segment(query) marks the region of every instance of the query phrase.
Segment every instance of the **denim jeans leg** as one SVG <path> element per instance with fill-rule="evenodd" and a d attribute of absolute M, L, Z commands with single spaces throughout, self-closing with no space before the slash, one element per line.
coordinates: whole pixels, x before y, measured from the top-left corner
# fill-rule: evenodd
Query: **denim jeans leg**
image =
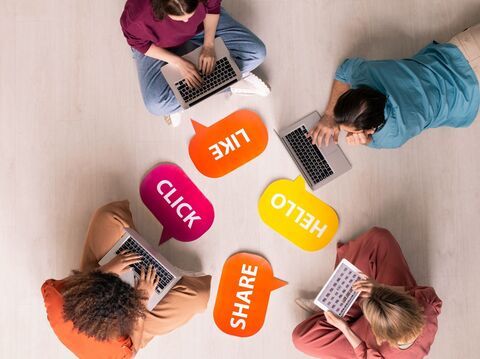
<path fill-rule="evenodd" d="M 180 110 L 180 106 L 168 84 L 161 72 L 161 67 L 167 63 L 162 61 L 146 56 L 133 48 L 133 54 L 136 64 L 141 91 L 146 108 L 151 113 L 158 116 L 171 114 Z"/>
<path fill-rule="evenodd" d="M 235 20 L 222 8 L 216 32 L 216 37 L 221 37 L 240 69 L 242 73 L 251 71 L 260 65 L 264 60 L 266 56 L 266 48 L 263 42 L 254 34 L 248 29 Z M 204 33 L 202 32 L 190 40 L 198 46 L 203 44 Z"/>

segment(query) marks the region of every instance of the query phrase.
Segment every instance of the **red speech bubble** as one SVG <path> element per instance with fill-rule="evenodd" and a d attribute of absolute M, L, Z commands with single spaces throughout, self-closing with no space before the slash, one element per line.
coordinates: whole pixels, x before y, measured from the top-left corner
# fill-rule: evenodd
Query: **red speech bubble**
<path fill-rule="evenodd" d="M 217 178 L 225 175 L 253 159 L 263 152 L 268 142 L 268 132 L 259 115 L 252 111 L 246 110 L 240 110 L 233 113 L 209 127 L 204 126 L 192 119 L 192 124 L 195 130 L 196 134 L 189 143 L 189 153 L 192 160 L 197 169 L 203 174 L 208 177 Z"/>
<path fill-rule="evenodd" d="M 274 277 L 272 268 L 269 262 L 264 258 L 255 254 L 245 253 L 239 253 L 228 258 L 224 265 L 215 304 L 214 313 L 214 319 L 217 327 L 227 334 L 240 337 L 246 337 L 251 336 L 258 332 L 263 326 L 270 296 L 270 292 L 287 284 L 286 282 Z"/>
<path fill-rule="evenodd" d="M 212 205 L 209 201 L 190 179 L 181 168 L 173 164 L 161 164 L 150 171 L 144 178 L 140 186 L 140 193 L 142 200 L 146 206 L 164 227 L 162 233 L 159 244 L 164 242 L 173 237 L 180 241 L 187 242 L 198 239 L 202 235 L 211 227 L 214 219 L 214 210 Z"/>

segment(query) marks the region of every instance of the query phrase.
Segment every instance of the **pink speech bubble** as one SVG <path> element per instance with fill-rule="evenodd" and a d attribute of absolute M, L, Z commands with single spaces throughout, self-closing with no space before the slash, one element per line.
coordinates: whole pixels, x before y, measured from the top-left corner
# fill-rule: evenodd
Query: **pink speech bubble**
<path fill-rule="evenodd" d="M 140 186 L 140 195 L 143 202 L 146 206 L 163 226 L 163 231 L 159 243 L 160 244 L 172 238 L 185 242 L 194 241 L 204 234 L 212 225 L 214 218 L 214 210 L 211 203 L 195 185 L 181 168 L 173 164 L 161 164 L 150 171 L 144 178 Z"/>

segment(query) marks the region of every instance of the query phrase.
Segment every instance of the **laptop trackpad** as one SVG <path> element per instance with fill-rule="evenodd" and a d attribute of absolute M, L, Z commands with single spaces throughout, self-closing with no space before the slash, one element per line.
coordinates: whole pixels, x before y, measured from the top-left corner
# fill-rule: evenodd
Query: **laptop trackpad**
<path fill-rule="evenodd" d="M 338 145 L 333 142 L 333 138 L 331 138 L 328 146 L 323 146 L 320 148 L 322 153 L 325 155 L 328 155 L 333 153 L 337 151 L 338 149 Z"/>

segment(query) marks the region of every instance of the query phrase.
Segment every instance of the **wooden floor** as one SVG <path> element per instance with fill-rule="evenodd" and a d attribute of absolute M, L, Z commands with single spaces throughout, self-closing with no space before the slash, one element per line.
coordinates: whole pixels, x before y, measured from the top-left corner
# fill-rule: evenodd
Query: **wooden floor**
<path fill-rule="evenodd" d="M 155 339 L 138 357 L 143 358 L 238 358 L 304 358 L 293 346 L 289 337 L 294 326 L 305 317 L 293 302 L 295 297 L 317 291 L 332 270 L 336 240 L 346 240 L 376 224 L 390 229 L 400 243 L 419 283 L 433 286 L 444 302 L 437 338 L 431 350 L 430 358 L 475 358 L 478 351 L 479 316 L 480 200 L 480 121 L 465 129 L 438 129 L 427 132 L 399 150 L 380 151 L 342 146 L 353 165 L 352 171 L 315 193 L 337 210 L 342 225 L 330 246 L 316 253 L 303 252 L 274 233 L 261 222 L 256 210 L 257 198 L 271 181 L 282 177 L 293 178 L 299 174 L 272 131 L 314 110 L 323 110 L 336 66 L 348 55 L 381 58 L 409 56 L 433 39 L 444 41 L 465 28 L 480 21 L 479 0 L 294 0 L 227 0 L 223 3 L 233 16 L 254 30 L 268 45 L 268 57 L 260 72 L 274 89 L 267 99 L 218 96 L 190 111 L 192 117 L 208 125 L 239 108 L 258 110 L 269 128 L 270 142 L 262 156 L 230 175 L 216 180 L 203 177 L 189 160 L 187 148 L 194 131 L 187 121 L 174 130 L 146 112 L 141 100 L 133 60 L 121 33 L 118 21 L 124 1 L 0 0 L 0 200 L 0 250 L 4 292 L 0 298 L 0 358 L 68 358 L 72 356 L 57 340 L 48 325 L 40 292 L 41 283 L 48 278 L 61 278 L 78 266 L 82 243 L 90 215 L 99 206 L 111 200 L 129 198 L 139 230 L 154 242 L 162 229 L 142 205 L 138 193 L 139 181 L 147 169 L 158 162 L 169 161 L 179 164 L 213 202 L 217 217 L 211 230 L 200 240 L 189 245 L 170 240 L 160 250 L 178 266 L 213 273 L 212 296 L 207 312 L 169 335 Z M 212 310 L 221 269 L 226 257 L 239 250 L 259 251 L 271 261 L 275 274 L 291 284 L 272 293 L 265 325 L 257 335 L 243 340 L 220 333 L 212 320 Z"/>

